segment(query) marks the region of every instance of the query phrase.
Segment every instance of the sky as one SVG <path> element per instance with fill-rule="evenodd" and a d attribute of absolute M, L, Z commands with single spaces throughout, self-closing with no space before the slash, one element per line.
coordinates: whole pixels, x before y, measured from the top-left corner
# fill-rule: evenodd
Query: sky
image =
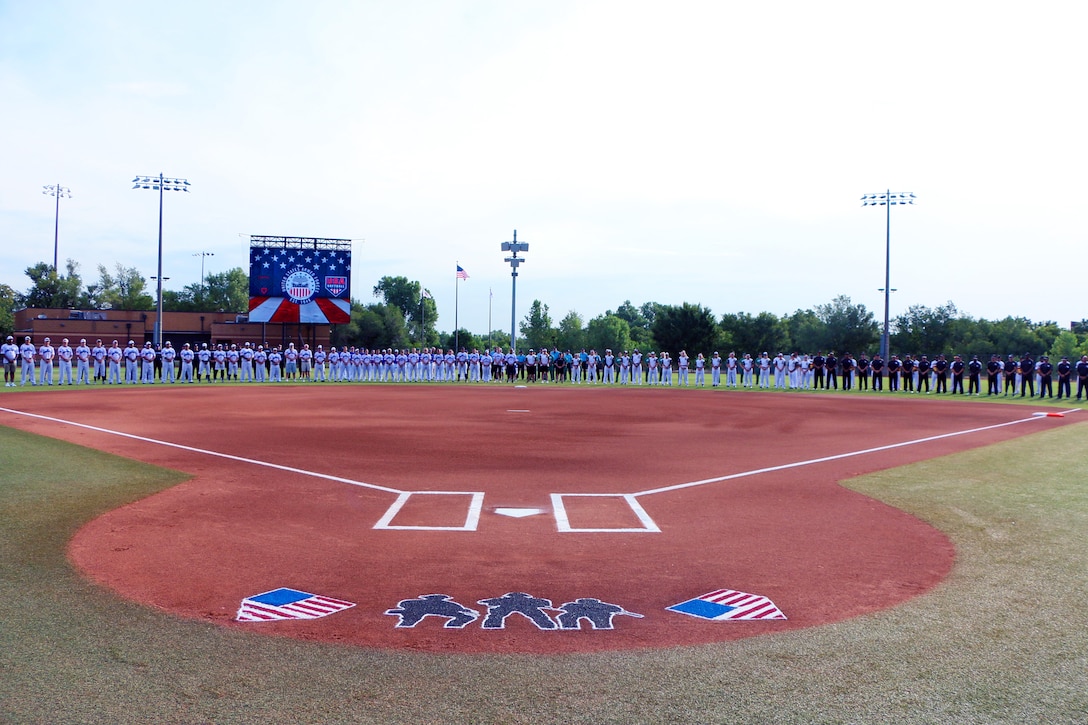
<path fill-rule="evenodd" d="M 1088 317 L 1080 271 L 1088 266 L 1084 205 L 1088 195 L 1087 5 L 1083 3 L 939 2 L 889 3 L 614 2 L 246 1 L 176 3 L 0 0 L 0 283 L 27 290 L 26 267 L 53 258 L 56 200 L 41 193 L 47 183 L 72 189 L 59 208 L 59 257 L 78 261 L 85 283 L 98 280 L 98 265 L 135 267 L 147 277 L 157 274 L 157 192 L 131 189 L 134 176 L 160 174 L 190 180 L 192 193 L 167 192 L 163 201 L 163 267 L 167 290 L 199 282 L 201 274 L 247 266 L 250 234 L 353 239 L 351 296 L 368 304 L 382 276 L 404 276 L 430 290 L 438 305 L 438 329 L 510 330 L 512 277 L 500 245 L 514 236 L 529 245 L 517 278 L 515 319 L 524 320 L 535 298 L 546 304 L 555 325 L 572 310 L 586 322 L 629 301 L 703 305 L 714 313 L 791 313 L 847 296 L 883 319 L 887 233 L 890 228 L 891 314 L 953 302 L 962 314 L 990 320 L 1013 316 L 1062 324 Z M 861 206 L 862 195 L 887 191 L 915 193 L 916 205 L 886 208 Z M 470 277 L 456 281 L 457 263 Z"/>

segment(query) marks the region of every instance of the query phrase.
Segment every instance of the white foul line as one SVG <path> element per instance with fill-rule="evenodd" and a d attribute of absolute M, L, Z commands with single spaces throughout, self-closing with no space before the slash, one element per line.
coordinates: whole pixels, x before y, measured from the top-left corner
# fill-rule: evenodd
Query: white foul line
<path fill-rule="evenodd" d="M 68 425 L 140 441 L 250 464 L 314 477 L 395 494 L 403 494 L 400 490 L 341 477 L 243 457 L 213 451 L 131 434 L 67 420 L 0 407 L 0 411 Z"/>
<path fill-rule="evenodd" d="M 918 439 L 824 457 L 742 472 L 638 492 L 630 495 L 637 497 L 672 491 L 772 472 L 790 469 L 883 451 L 947 438 L 970 434 L 1017 424 L 1039 419 L 1037 416 L 976 428 L 931 436 Z"/>

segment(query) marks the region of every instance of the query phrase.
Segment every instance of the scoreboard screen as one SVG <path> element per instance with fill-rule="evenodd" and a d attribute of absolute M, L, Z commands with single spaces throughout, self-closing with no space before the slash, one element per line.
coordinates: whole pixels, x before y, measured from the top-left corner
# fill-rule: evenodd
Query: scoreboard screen
<path fill-rule="evenodd" d="M 351 240 L 290 237 L 252 236 L 250 246 L 250 287 L 249 322 L 343 324 L 350 322 Z"/>

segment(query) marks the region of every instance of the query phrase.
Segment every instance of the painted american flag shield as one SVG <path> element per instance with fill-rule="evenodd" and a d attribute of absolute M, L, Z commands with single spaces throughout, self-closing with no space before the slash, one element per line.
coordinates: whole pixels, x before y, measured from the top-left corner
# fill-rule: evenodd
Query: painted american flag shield
<path fill-rule="evenodd" d="M 788 619 L 769 598 L 764 596 L 728 589 L 719 589 L 668 607 L 667 610 L 699 618 L 718 621 L 763 620 L 783 620 Z"/>
<path fill-rule="evenodd" d="M 300 619 L 314 619 L 324 617 L 355 606 L 355 603 L 287 588 L 280 588 L 244 598 L 234 619 L 240 622 L 255 622 Z"/>

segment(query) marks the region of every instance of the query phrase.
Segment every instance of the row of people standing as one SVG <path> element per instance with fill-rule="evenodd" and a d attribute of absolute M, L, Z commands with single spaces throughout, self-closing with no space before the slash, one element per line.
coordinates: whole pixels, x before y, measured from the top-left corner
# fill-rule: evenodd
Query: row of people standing
<path fill-rule="evenodd" d="M 66 337 L 56 349 L 47 336 L 37 348 L 29 336 L 18 346 L 10 335 L 0 348 L 7 387 L 16 385 L 15 365 L 22 364 L 21 385 L 78 384 L 137 384 L 235 380 L 243 382 L 302 380 L 341 382 L 471 382 L 514 381 L 617 385 L 706 386 L 708 372 L 711 386 L 789 389 L 863 389 L 980 395 L 984 376 L 988 395 L 1054 397 L 1055 375 L 1057 379 L 1057 398 L 1071 397 L 1071 380 L 1077 377 L 1077 399 L 1088 398 L 1088 355 L 1075 363 L 1064 357 L 1054 366 L 1044 354 L 1037 362 L 1031 355 L 1002 359 L 995 354 L 984 364 L 976 355 L 966 361 L 960 356 L 892 355 L 886 363 L 881 357 L 842 353 L 751 355 L 690 355 L 682 349 L 674 361 L 669 352 L 614 351 L 541 349 L 520 353 L 498 347 L 491 351 L 424 348 L 371 350 L 355 347 L 309 349 L 309 344 L 280 346 L 224 344 L 174 347 L 168 340 L 159 351 L 147 342 L 141 349 L 131 340 L 122 348 L 116 339 L 107 347 L 100 338 L 92 348 L 84 338 L 73 348 Z"/>

